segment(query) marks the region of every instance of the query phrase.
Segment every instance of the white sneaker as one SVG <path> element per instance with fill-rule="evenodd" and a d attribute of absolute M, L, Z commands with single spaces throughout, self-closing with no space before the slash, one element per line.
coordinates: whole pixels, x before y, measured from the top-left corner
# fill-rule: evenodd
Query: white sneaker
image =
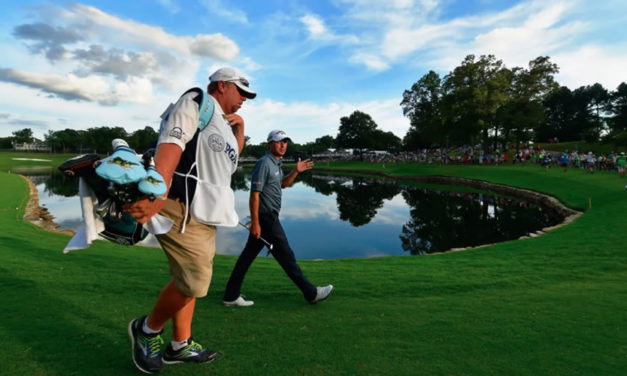
<path fill-rule="evenodd" d="M 245 300 L 242 294 L 236 300 L 232 301 L 223 301 L 224 306 L 238 306 L 242 307 L 251 306 L 254 304 L 254 301 Z"/>
<path fill-rule="evenodd" d="M 311 304 L 315 304 L 320 301 L 322 301 L 328 298 L 328 297 L 332 292 L 334 288 L 332 284 L 327 286 L 321 287 L 317 287 L 317 293 L 315 298 L 311 301 L 310 302 Z"/>

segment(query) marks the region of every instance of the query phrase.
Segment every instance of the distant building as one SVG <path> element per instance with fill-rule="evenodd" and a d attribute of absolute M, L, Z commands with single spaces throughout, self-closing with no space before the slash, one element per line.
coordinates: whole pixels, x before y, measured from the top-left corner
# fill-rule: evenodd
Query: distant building
<path fill-rule="evenodd" d="M 312 157 L 317 160 L 325 160 L 329 159 L 329 160 L 345 158 L 353 155 L 353 149 L 337 149 L 329 148 L 322 152 L 314 154 Z"/>
<path fill-rule="evenodd" d="M 17 151 L 32 152 L 50 152 L 52 149 L 40 140 L 36 139 L 30 143 L 12 143 L 13 149 Z"/>

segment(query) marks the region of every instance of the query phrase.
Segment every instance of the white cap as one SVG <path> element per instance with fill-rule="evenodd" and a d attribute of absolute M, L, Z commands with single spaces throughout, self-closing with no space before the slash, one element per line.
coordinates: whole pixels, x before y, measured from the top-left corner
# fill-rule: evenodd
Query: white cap
<path fill-rule="evenodd" d="M 280 130 L 273 130 L 268 134 L 267 141 L 270 142 L 276 142 L 287 139 L 287 140 L 291 141 L 291 140 L 284 131 Z"/>
<path fill-rule="evenodd" d="M 249 88 L 249 81 L 242 75 L 234 69 L 229 67 L 224 67 L 219 69 L 209 76 L 209 82 L 215 82 L 219 81 L 232 82 L 239 88 L 246 98 L 253 99 L 256 97 L 257 93 Z"/>

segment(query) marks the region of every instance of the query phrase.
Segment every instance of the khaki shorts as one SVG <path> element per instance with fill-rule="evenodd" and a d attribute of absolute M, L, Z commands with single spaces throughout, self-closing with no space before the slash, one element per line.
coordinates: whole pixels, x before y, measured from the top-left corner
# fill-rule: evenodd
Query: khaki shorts
<path fill-rule="evenodd" d="M 180 234 L 184 213 L 184 204 L 177 200 L 167 199 L 164 208 L 159 213 L 173 220 L 174 224 L 172 228 L 168 233 L 156 236 L 169 261 L 170 273 L 176 286 L 184 295 L 192 297 L 202 297 L 207 295 L 212 276 L 213 261 L 215 254 L 215 243 L 216 227 L 199 223 L 192 218 L 186 224 L 184 233 Z"/>

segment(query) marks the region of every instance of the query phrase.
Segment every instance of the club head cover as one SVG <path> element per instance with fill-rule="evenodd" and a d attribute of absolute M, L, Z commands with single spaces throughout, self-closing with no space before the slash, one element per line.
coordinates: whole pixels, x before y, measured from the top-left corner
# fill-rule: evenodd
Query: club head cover
<path fill-rule="evenodd" d="M 159 173 L 154 166 L 149 166 L 145 177 L 138 183 L 138 187 L 139 191 L 145 194 L 150 196 L 157 197 L 164 195 L 167 191 L 167 187 L 163 177 Z"/>
<path fill-rule="evenodd" d="M 95 162 L 99 160 L 100 156 L 94 153 L 89 153 L 87 154 L 82 154 L 69 159 L 64 162 L 58 166 L 58 169 L 65 174 L 69 176 L 76 177 L 86 177 L 94 175 L 94 166 Z"/>
<path fill-rule="evenodd" d="M 96 168 L 96 174 L 108 181 L 122 185 L 141 181 L 146 175 L 146 171 L 134 150 L 127 146 L 123 145 L 118 145 L 111 156 L 104 158 Z"/>

